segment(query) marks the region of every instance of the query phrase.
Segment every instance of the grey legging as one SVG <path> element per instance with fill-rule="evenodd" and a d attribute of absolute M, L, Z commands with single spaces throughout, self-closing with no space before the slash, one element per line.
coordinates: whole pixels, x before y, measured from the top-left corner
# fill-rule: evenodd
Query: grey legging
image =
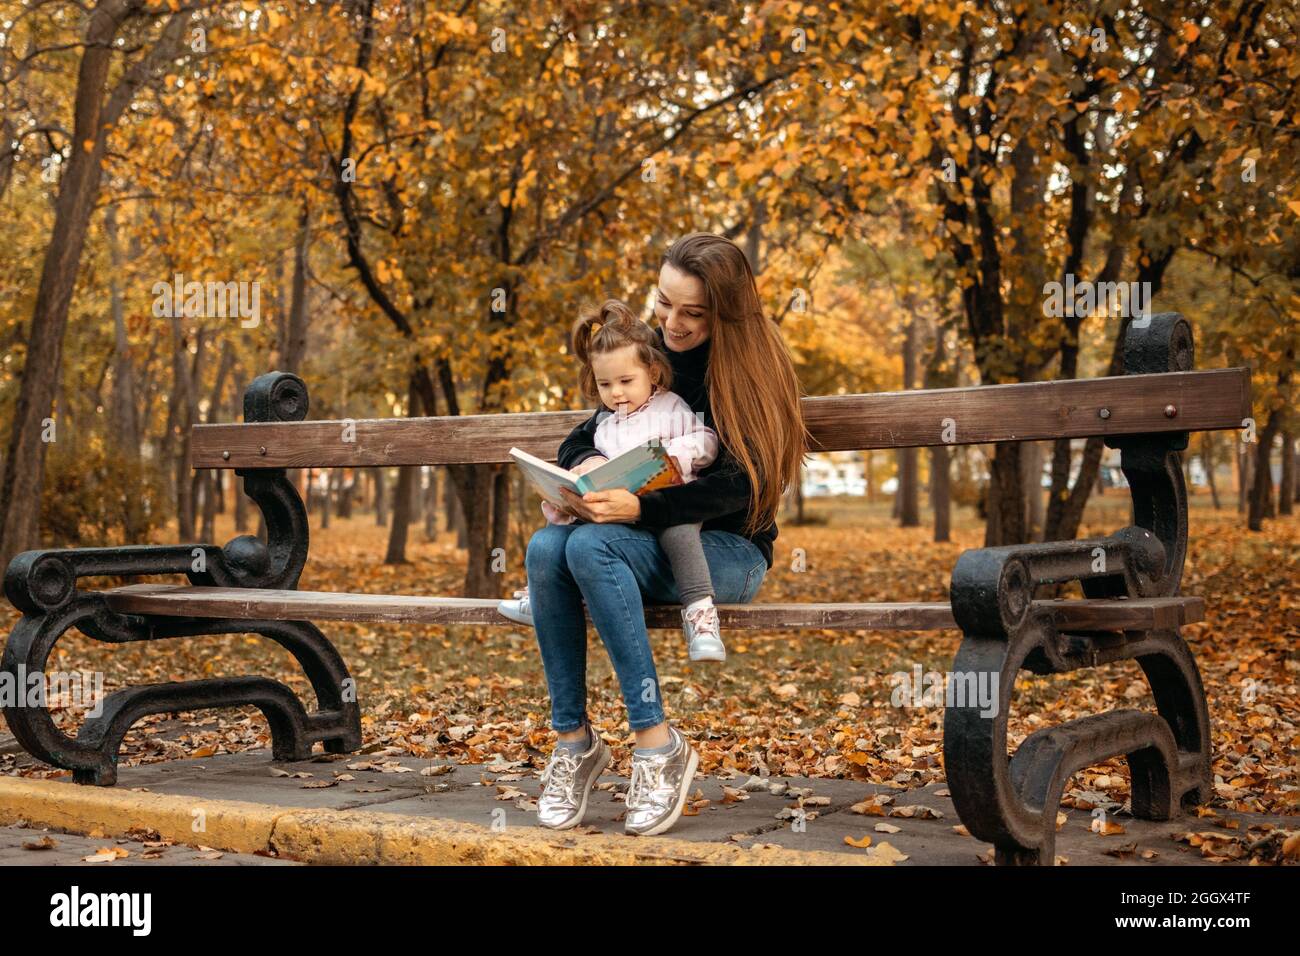
<path fill-rule="evenodd" d="M 713 598 L 715 594 L 709 569 L 701 541 L 701 523 L 672 525 L 658 532 L 658 540 L 669 561 L 680 596 L 680 603 L 685 606 L 704 598 Z"/>

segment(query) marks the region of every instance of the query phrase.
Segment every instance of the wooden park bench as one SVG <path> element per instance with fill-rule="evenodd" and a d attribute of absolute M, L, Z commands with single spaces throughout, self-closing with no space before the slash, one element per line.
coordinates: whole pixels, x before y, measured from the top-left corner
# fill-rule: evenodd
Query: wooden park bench
<path fill-rule="evenodd" d="M 1071 774 L 1115 756 L 1126 755 L 1132 776 L 1132 812 L 1139 818 L 1166 820 L 1207 798 L 1211 780 L 1209 715 L 1197 666 L 1178 629 L 1204 617 L 1203 600 L 1178 594 L 1187 543 L 1187 502 L 1180 457 L 1191 431 L 1239 428 L 1250 414 L 1248 369 L 1194 371 L 1191 327 L 1181 316 L 1167 312 L 1127 332 L 1122 377 L 804 399 L 804 408 L 815 451 L 858 450 L 1101 436 L 1120 451 L 1133 502 L 1133 523 L 1106 537 L 975 549 L 962 553 L 952 571 L 949 603 L 752 604 L 720 607 L 726 629 L 961 629 L 950 681 L 998 680 L 995 712 L 959 695 L 944 711 L 944 762 L 952 800 L 971 835 L 994 844 L 998 863 L 1053 863 L 1057 807 Z M 5 575 L 6 594 L 23 615 L 7 641 L 1 666 L 10 673 L 42 671 L 59 635 L 73 627 L 98 640 L 116 642 L 248 632 L 275 640 L 296 656 L 318 698 L 310 714 L 286 686 L 263 677 L 229 677 L 130 687 L 107 696 L 100 716 L 87 719 L 75 739 L 61 733 L 43 707 L 6 707 L 5 715 L 16 738 L 33 756 L 72 771 L 77 783 L 114 784 L 118 749 L 128 728 L 146 714 L 255 704 L 269 719 L 274 760 L 304 760 L 318 740 L 328 752 L 356 751 L 362 740 L 355 684 L 342 658 L 312 621 L 401 621 L 431 624 L 507 624 L 493 600 L 298 591 L 309 543 L 307 512 L 285 469 L 506 462 L 512 445 L 547 457 L 588 411 L 356 421 L 350 442 L 340 421 L 306 421 L 308 390 L 296 375 L 273 372 L 255 379 L 246 392 L 244 423 L 194 426 L 192 446 L 194 468 L 234 468 L 265 517 L 267 541 L 243 534 L 228 543 L 30 551 L 15 557 Z M 1062 673 L 1130 658 L 1138 660 L 1152 689 L 1156 712 L 1121 708 L 1034 731 L 1008 755 L 1007 722 L 1017 672 Z M 83 577 L 184 574 L 189 585 L 141 584 L 92 591 L 78 586 Z M 645 612 L 650 627 L 679 627 L 678 608 L 652 605 Z M 1047 599 L 1042 592 L 1077 580 L 1083 599 Z"/>

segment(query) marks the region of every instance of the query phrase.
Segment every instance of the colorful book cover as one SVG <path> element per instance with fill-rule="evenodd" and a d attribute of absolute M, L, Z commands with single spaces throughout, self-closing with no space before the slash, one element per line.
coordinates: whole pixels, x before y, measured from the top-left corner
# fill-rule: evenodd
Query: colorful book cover
<path fill-rule="evenodd" d="M 622 488 L 637 494 L 683 483 L 678 466 L 661 443 L 646 443 L 629 450 L 583 475 L 578 475 L 516 448 L 510 449 L 510 454 L 542 497 L 556 505 L 566 504 L 560 490 L 567 487 L 576 494 Z"/>

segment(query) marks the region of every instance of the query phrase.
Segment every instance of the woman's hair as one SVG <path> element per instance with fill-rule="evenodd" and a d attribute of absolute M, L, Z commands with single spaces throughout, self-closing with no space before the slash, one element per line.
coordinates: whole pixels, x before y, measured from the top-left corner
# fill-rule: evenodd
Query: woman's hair
<path fill-rule="evenodd" d="M 652 383 L 664 389 L 670 389 L 672 381 L 672 369 L 667 357 L 660 347 L 658 337 L 650 326 L 636 317 L 626 304 L 616 299 L 608 299 L 597 308 L 590 308 L 583 311 L 572 327 L 571 334 L 572 350 L 580 362 L 579 386 L 584 397 L 590 400 L 599 400 L 599 393 L 591 361 L 594 355 L 615 351 L 628 346 L 635 347 L 636 360 L 649 370 Z"/>
<path fill-rule="evenodd" d="M 715 234 L 696 232 L 678 238 L 665 253 L 663 262 L 699 279 L 705 288 L 707 320 L 711 345 L 707 376 L 707 388 L 713 417 L 720 439 L 749 477 L 752 490 L 751 510 L 745 529 L 749 534 L 774 521 L 784 489 L 797 480 L 808 442 L 800 401 L 800 389 L 791 356 L 776 324 L 764 316 L 754 276 L 744 252 L 730 240 Z"/>

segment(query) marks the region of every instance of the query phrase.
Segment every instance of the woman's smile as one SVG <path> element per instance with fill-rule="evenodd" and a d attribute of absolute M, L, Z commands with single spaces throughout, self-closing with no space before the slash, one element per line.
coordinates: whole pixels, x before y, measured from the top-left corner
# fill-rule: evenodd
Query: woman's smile
<path fill-rule="evenodd" d="M 664 332 L 665 345 L 673 351 L 685 351 L 700 345 L 709 338 L 709 329 L 705 306 L 705 290 L 703 282 L 697 277 L 685 273 L 668 264 L 664 264 L 661 270 L 658 288 L 655 293 L 655 314 Z"/>

